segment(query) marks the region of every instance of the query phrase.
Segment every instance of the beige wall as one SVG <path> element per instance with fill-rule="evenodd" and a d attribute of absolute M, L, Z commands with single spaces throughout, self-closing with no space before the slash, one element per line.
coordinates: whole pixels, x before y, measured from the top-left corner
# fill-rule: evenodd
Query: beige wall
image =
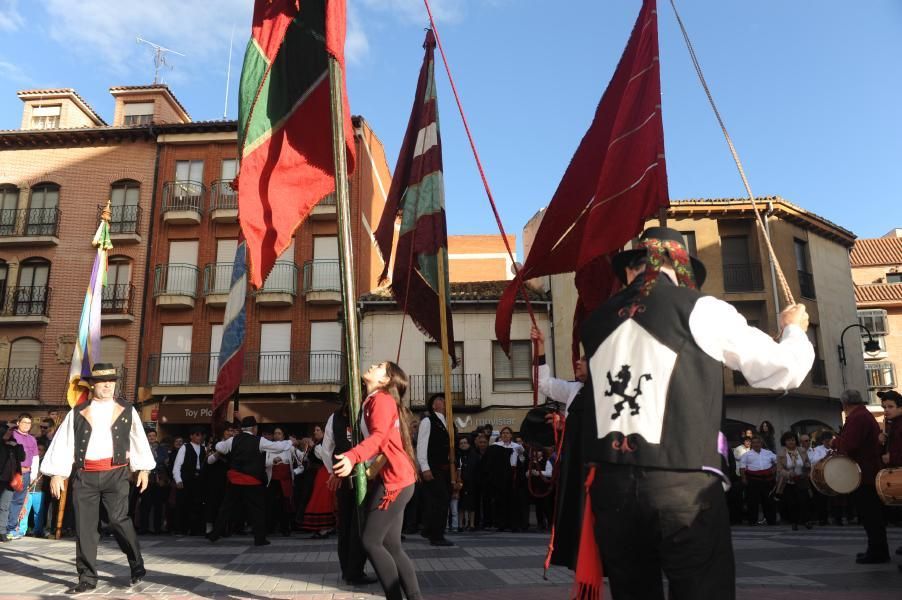
<path fill-rule="evenodd" d="M 23 108 L 23 113 L 21 125 L 21 129 L 25 130 L 32 129 L 32 115 L 34 107 L 39 106 L 43 106 L 60 105 L 60 111 L 59 128 L 69 128 L 92 127 L 97 125 L 92 117 L 86 114 L 75 102 L 68 98 L 57 98 L 51 97 L 46 99 L 36 100 L 27 100 Z"/>
<path fill-rule="evenodd" d="M 112 92 L 115 102 L 113 126 L 124 126 L 124 107 L 125 103 L 147 102 L 154 101 L 153 123 L 179 123 L 190 122 L 190 117 L 186 118 L 181 109 L 172 102 L 166 92 L 162 90 L 149 90 L 145 92 Z"/>

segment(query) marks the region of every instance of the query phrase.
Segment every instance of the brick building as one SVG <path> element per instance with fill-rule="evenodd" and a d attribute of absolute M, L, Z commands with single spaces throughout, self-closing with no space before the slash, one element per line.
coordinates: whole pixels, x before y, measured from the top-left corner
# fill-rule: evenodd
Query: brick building
<path fill-rule="evenodd" d="M 139 122 L 120 115 L 135 111 L 128 97 L 114 93 L 117 117 L 110 126 L 72 89 L 30 90 L 17 93 L 23 104 L 22 129 L 0 132 L 0 373 L 0 413 L 7 418 L 27 409 L 38 416 L 65 405 L 66 381 L 83 300 L 96 253 L 90 243 L 99 221 L 99 208 L 112 201 L 112 240 L 109 281 L 103 296 L 102 351 L 105 360 L 123 367 L 124 376 L 120 391 L 133 400 L 139 348 L 149 212 L 153 197 L 155 145 L 152 128 L 157 111 L 172 111 L 177 102 L 165 86 L 156 86 L 143 100 L 142 112 L 149 107 L 153 113 Z M 182 109 L 180 119 L 189 118 Z"/>
<path fill-rule="evenodd" d="M 236 196 L 229 186 L 237 168 L 236 124 L 233 120 L 165 125 L 158 128 L 159 151 L 155 209 L 151 217 L 152 238 L 150 244 L 140 367 L 142 415 L 145 421 L 156 421 L 165 434 L 183 433 L 192 424 L 207 424 L 215 379 L 224 313 L 238 233 Z M 260 422 L 286 424 L 295 432 L 326 420 L 336 405 L 339 390 L 345 379 L 345 356 L 339 315 L 341 306 L 336 209 L 333 196 L 322 200 L 296 233 L 294 244 L 280 257 L 262 289 L 249 294 L 244 376 L 240 390 L 240 415 L 255 415 Z M 363 118 L 355 117 L 358 165 L 351 179 L 352 238 L 358 292 L 364 293 L 374 288 L 383 264 L 372 243 L 371 228 L 381 214 L 390 176 L 381 143 Z"/>
<path fill-rule="evenodd" d="M 882 238 L 858 239 L 851 253 L 852 277 L 854 281 L 859 324 L 867 329 L 879 346 L 878 352 L 864 353 L 868 390 L 871 404 L 869 408 L 880 416 L 882 412 L 876 392 L 898 387 L 896 367 L 902 360 L 902 229 L 894 229 Z M 858 348 L 859 334 L 863 344 L 869 337 L 860 328 L 846 336 L 846 349 L 853 354 Z"/>
<path fill-rule="evenodd" d="M 507 280 L 513 279 L 512 262 L 500 235 L 448 235 L 448 244 L 449 279 L 453 282 L 475 282 Z M 513 252 L 516 261 L 516 235 L 507 235 L 508 242 Z"/>

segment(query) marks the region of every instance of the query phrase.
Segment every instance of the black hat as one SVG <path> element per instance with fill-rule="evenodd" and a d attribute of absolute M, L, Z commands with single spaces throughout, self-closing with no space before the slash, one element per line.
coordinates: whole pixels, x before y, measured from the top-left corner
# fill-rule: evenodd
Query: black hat
<path fill-rule="evenodd" d="M 882 400 L 891 400 L 895 401 L 897 405 L 902 405 L 902 394 L 899 393 L 893 390 L 883 391 L 877 392 L 877 396 Z"/>
<path fill-rule="evenodd" d="M 622 251 L 614 256 L 611 261 L 613 270 L 622 283 L 626 284 L 626 269 L 629 264 L 638 257 L 645 256 L 648 252 L 643 248 Z M 680 232 L 674 229 L 666 227 L 650 227 L 643 232 L 639 239 L 640 243 L 649 239 L 666 240 L 676 242 L 685 248 L 684 238 Z M 697 258 L 689 255 L 696 284 L 700 289 L 706 278 L 706 269 L 703 263 Z"/>
<path fill-rule="evenodd" d="M 192 435 L 196 433 L 205 434 L 207 430 L 207 428 L 203 426 L 198 425 L 194 425 L 196 426 L 191 427 L 189 434 Z"/>
<path fill-rule="evenodd" d="M 118 372 L 114 365 L 110 363 L 97 363 L 92 367 L 91 375 L 82 377 L 83 380 L 90 383 L 108 381 L 118 381 Z"/>
<path fill-rule="evenodd" d="M 241 419 L 240 426 L 242 429 L 249 428 L 257 426 L 257 422 L 254 416 L 247 416 Z"/>

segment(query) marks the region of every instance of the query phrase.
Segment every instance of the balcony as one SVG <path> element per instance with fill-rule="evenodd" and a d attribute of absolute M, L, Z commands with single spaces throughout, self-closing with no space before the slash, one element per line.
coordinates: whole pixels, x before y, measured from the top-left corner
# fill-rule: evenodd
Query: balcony
<path fill-rule="evenodd" d="M 119 205 L 111 207 L 110 234 L 111 240 L 116 243 L 141 243 L 141 238 L 140 234 L 141 208 L 137 205 Z M 97 216 L 100 218 L 105 205 L 98 205 Z"/>
<path fill-rule="evenodd" d="M 275 263 L 262 288 L 258 289 L 254 294 L 256 304 L 263 306 L 289 306 L 293 304 L 297 291 L 298 268 L 294 262 L 280 262 Z"/>
<path fill-rule="evenodd" d="M 0 369 L 0 399 L 8 403 L 23 403 L 40 400 L 40 389 L 42 370 L 36 367 L 34 368 L 14 368 Z"/>
<path fill-rule="evenodd" d="M 313 208 L 309 216 L 310 220 L 335 220 L 337 215 L 337 204 L 335 194 L 333 193 L 320 200 Z"/>
<path fill-rule="evenodd" d="M 8 288 L 0 299 L 0 324 L 49 324 L 49 302 L 51 294 L 51 288 L 46 286 L 34 286 L 32 287 L 18 287 Z"/>
<path fill-rule="evenodd" d="M 306 302 L 310 304 L 332 304 L 341 302 L 341 287 L 340 264 L 339 260 L 315 260 L 304 263 L 304 285 L 303 290 Z"/>
<path fill-rule="evenodd" d="M 204 278 L 203 293 L 206 305 L 216 307 L 222 307 L 226 305 L 231 285 L 231 279 L 233 268 L 233 263 L 217 263 L 205 265 L 204 272 Z"/>
<path fill-rule="evenodd" d="M 33 246 L 55 246 L 59 244 L 58 230 L 61 214 L 58 208 L 31 208 L 27 209 L 0 209 L 0 246 L 28 245 Z"/>
<path fill-rule="evenodd" d="M 169 309 L 193 308 L 195 304 L 198 270 L 196 266 L 188 264 L 165 264 L 156 266 L 154 276 L 154 295 L 156 306 Z"/>
<path fill-rule="evenodd" d="M 344 353 L 335 351 L 294 351 L 290 352 L 249 352 L 245 353 L 240 393 L 336 392 L 345 380 L 346 366 Z M 153 392 L 166 395 L 189 394 L 210 394 L 215 383 L 218 369 L 218 354 L 202 353 L 168 354 L 152 355 L 149 360 L 147 384 L 153 388 L 161 388 Z"/>
<path fill-rule="evenodd" d="M 203 207 L 204 186 L 201 182 L 191 181 L 164 182 L 163 191 L 163 221 L 170 224 L 179 225 L 196 225 L 201 222 Z"/>
<path fill-rule="evenodd" d="M 452 406 L 454 411 L 473 411 L 481 409 L 481 374 L 451 374 L 452 399 Z M 416 411 L 425 410 L 425 403 L 432 394 L 444 393 L 444 380 L 443 375 L 431 375 L 411 375 L 409 391 L 410 405 L 411 410 Z"/>
<path fill-rule="evenodd" d="M 813 275 L 805 271 L 797 271 L 799 281 L 801 297 L 810 299 L 816 299 Z"/>
<path fill-rule="evenodd" d="M 232 180 L 217 180 L 212 183 L 210 189 L 210 217 L 213 222 L 224 223 L 233 223 L 237 222 L 238 212 L 238 198 L 237 193 L 231 186 Z"/>
<path fill-rule="evenodd" d="M 818 387 L 827 387 L 828 385 L 825 363 L 824 359 L 819 358 L 815 358 L 810 375 L 810 380 L 812 385 Z"/>
<path fill-rule="evenodd" d="M 743 264 L 723 264 L 724 288 L 724 292 L 754 292 L 763 291 L 764 289 L 761 267 L 760 263 L 747 263 Z"/>
<path fill-rule="evenodd" d="M 134 321 L 134 285 L 130 284 L 105 285 L 102 290 L 101 317 L 103 323 L 130 323 Z"/>

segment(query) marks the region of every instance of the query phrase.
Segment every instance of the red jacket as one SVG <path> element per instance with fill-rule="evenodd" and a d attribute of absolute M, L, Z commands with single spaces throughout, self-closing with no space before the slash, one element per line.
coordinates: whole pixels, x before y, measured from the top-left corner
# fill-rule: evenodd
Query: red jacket
<path fill-rule="evenodd" d="M 386 491 L 385 500 L 392 501 L 401 490 L 415 482 L 416 474 L 410 458 L 404 448 L 401 435 L 399 416 L 395 399 L 386 391 L 377 391 L 365 400 L 362 407 L 363 417 L 369 433 L 369 437 L 344 454 L 355 464 L 369 460 L 380 453 L 386 456 L 387 462 L 380 473 Z"/>
<path fill-rule="evenodd" d="M 880 429 L 875 418 L 865 405 L 858 405 L 849 412 L 841 432 L 833 441 L 833 448 L 853 459 L 860 466 L 862 473 L 862 484 L 874 484 L 877 472 L 883 468 L 881 457 L 882 449 L 879 439 Z"/>
<path fill-rule="evenodd" d="M 887 467 L 902 467 L 902 418 L 887 423 L 886 434 L 888 439 L 887 444 L 888 452 L 890 456 Z"/>

